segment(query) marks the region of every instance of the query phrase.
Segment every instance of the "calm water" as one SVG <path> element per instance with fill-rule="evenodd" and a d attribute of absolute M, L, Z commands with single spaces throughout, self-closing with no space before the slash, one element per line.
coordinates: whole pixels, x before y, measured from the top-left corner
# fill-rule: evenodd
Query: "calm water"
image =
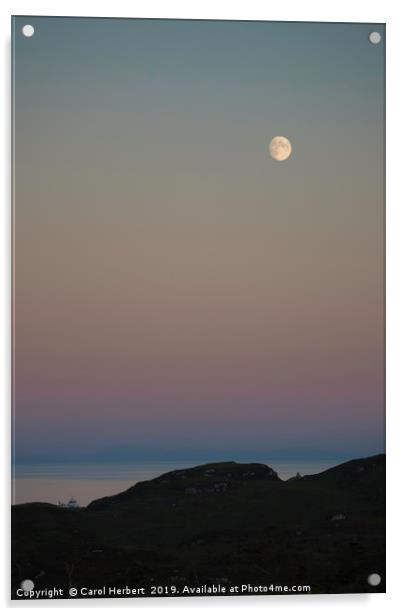
<path fill-rule="evenodd" d="M 137 482 L 154 478 L 169 471 L 182 468 L 188 468 L 205 462 L 199 461 L 143 463 L 132 462 L 103 464 L 99 463 L 37 464 L 17 464 L 14 468 L 13 493 L 13 503 L 23 503 L 35 501 L 46 502 L 57 504 L 59 501 L 66 502 L 72 495 L 82 507 L 95 499 L 105 496 L 112 495 L 125 490 Z M 317 473 L 340 463 L 339 461 L 323 461 L 311 463 L 277 461 L 265 463 L 272 467 L 279 475 L 281 479 L 287 479 L 298 472 L 304 475 Z"/>

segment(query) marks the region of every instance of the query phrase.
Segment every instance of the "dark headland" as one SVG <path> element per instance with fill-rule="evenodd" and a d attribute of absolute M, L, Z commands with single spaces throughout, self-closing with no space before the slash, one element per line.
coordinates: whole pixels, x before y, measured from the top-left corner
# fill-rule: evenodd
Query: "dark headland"
<path fill-rule="evenodd" d="M 177 587 L 219 584 L 227 588 L 237 585 L 310 585 L 313 593 L 385 592 L 385 454 L 344 463 L 318 474 L 282 481 L 274 470 L 264 464 L 227 462 L 212 463 L 166 473 L 152 480 L 140 482 L 120 494 L 95 500 L 86 507 L 72 510 L 45 503 L 29 503 L 12 507 L 12 597 L 23 579 L 34 580 L 35 589 L 81 587 L 97 588 L 102 586 L 129 587 L 173 586 Z M 379 586 L 370 587 L 366 580 L 371 573 L 379 573 L 383 580 Z"/>

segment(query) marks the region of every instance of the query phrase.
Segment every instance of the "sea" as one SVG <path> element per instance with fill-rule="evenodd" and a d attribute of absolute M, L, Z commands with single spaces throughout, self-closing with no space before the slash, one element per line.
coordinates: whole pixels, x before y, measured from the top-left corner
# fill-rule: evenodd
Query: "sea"
<path fill-rule="evenodd" d="M 141 463 L 137 462 L 79 463 L 68 463 L 16 464 L 13 468 L 12 491 L 12 504 L 19 504 L 34 502 L 45 502 L 53 504 L 66 503 L 70 498 L 74 498 L 80 506 L 85 506 L 95 499 L 116 494 L 125 490 L 138 482 L 155 478 L 172 470 L 190 468 L 207 462 L 205 461 L 182 461 L 178 461 Z M 337 465 L 340 461 L 326 460 L 310 462 L 284 461 L 274 461 L 263 462 L 274 469 L 281 479 L 285 480 L 299 473 L 303 475 L 315 474 Z"/>

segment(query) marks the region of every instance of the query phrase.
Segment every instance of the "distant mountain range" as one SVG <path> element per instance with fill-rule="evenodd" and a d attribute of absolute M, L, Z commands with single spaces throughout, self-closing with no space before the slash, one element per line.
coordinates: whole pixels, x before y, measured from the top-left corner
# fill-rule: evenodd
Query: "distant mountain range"
<path fill-rule="evenodd" d="M 203 462 L 213 459 L 219 460 L 226 459 L 235 459 L 239 461 L 253 461 L 258 460 L 262 462 L 279 460 L 284 461 L 301 461 L 306 462 L 323 461 L 344 461 L 354 457 L 347 451 L 342 451 L 299 446 L 291 447 L 241 450 L 234 448 L 207 448 L 184 446 L 177 448 L 161 447 L 154 445 L 121 444 L 95 451 L 84 453 L 80 453 L 72 449 L 70 454 L 56 454 L 24 455 L 20 452 L 15 456 L 17 463 L 44 463 L 97 462 L 101 463 L 114 462 L 163 462 L 196 461 Z M 365 452 L 361 452 L 361 457 L 370 455 Z"/>
<path fill-rule="evenodd" d="M 68 509 L 44 503 L 31 503 L 12 506 L 12 597 L 23 579 L 33 580 L 37 589 L 57 587 L 62 589 L 88 587 L 143 587 L 149 596 L 153 585 L 166 586 L 166 594 L 182 594 L 186 584 L 204 589 L 213 585 L 229 588 L 239 585 L 308 585 L 313 593 L 385 592 L 385 455 L 350 460 L 318 474 L 282 481 L 273 468 L 261 463 L 215 462 L 169 472 L 149 481 L 141 481 L 122 493 L 98 499 L 84 508 Z M 378 573 L 383 581 L 376 587 L 369 586 L 367 580 L 371 573 Z"/>

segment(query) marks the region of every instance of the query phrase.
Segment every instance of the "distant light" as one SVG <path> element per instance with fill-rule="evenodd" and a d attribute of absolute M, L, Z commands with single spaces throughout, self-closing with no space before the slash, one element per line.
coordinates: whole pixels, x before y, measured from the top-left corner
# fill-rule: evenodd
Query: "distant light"
<path fill-rule="evenodd" d="M 29 592 L 33 590 L 34 588 L 34 583 L 33 581 L 29 579 L 26 579 L 21 582 L 20 587 L 24 592 Z"/>
<path fill-rule="evenodd" d="M 374 31 L 369 34 L 369 38 L 368 36 L 370 42 L 375 45 L 379 44 L 381 41 L 381 36 L 379 32 Z"/>
<path fill-rule="evenodd" d="M 23 26 L 22 31 L 23 35 L 28 38 L 33 36 L 35 31 L 34 27 L 32 25 L 28 24 L 27 24 Z"/>
<path fill-rule="evenodd" d="M 381 577 L 380 575 L 376 573 L 373 573 L 369 575 L 367 579 L 368 584 L 372 586 L 378 586 L 381 582 Z"/>

